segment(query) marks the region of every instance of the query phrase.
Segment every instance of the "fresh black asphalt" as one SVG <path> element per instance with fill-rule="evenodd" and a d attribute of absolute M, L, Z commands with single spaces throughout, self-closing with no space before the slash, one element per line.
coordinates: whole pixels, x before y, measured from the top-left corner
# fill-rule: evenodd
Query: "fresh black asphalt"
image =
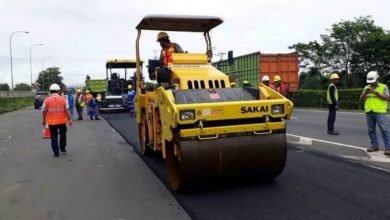
<path fill-rule="evenodd" d="M 278 177 L 271 181 L 262 180 L 228 183 L 224 182 L 212 183 L 198 188 L 191 192 L 178 193 L 171 191 L 174 196 L 193 219 L 328 219 L 390 219 L 390 174 L 382 171 L 376 170 L 366 166 L 344 160 L 339 157 L 310 152 L 289 145 L 287 161 L 284 172 Z M 106 119 L 139 154 L 138 131 L 136 121 L 126 113 L 114 113 L 103 115 Z M 139 155 L 161 181 L 169 188 L 164 160 L 158 157 L 146 157 Z"/>

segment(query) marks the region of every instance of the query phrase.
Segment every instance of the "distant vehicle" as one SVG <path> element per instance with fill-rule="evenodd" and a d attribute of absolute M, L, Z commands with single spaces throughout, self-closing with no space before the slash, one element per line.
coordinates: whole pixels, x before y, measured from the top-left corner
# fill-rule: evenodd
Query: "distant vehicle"
<path fill-rule="evenodd" d="M 35 109 L 39 109 L 41 108 L 45 98 L 49 96 L 50 95 L 48 91 L 37 91 L 35 96 L 34 99 L 34 107 Z"/>
<path fill-rule="evenodd" d="M 128 77 L 128 69 L 136 69 L 136 61 L 127 59 L 114 59 L 106 61 L 106 79 L 88 79 L 86 82 L 86 89 L 90 91 L 94 95 L 100 94 L 102 98 L 100 110 L 112 110 L 121 109 L 125 110 L 128 108 L 127 99 L 128 86 L 129 84 L 135 87 L 134 82 L 134 77 Z M 113 72 L 114 69 L 124 69 L 124 75 L 122 78 L 117 72 Z"/>

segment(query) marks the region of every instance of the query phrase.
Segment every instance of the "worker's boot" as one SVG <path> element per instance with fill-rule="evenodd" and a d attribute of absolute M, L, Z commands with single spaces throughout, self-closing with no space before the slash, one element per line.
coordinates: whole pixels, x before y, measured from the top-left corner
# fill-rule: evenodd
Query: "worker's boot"
<path fill-rule="evenodd" d="M 390 149 L 385 149 L 384 154 L 385 155 L 390 156 Z"/>
<path fill-rule="evenodd" d="M 371 148 L 367 148 L 367 152 L 372 152 L 379 151 L 379 147 L 369 147 Z M 385 152 L 386 152 L 386 151 L 385 150 Z"/>
<path fill-rule="evenodd" d="M 339 132 L 332 130 L 334 131 L 328 131 L 328 134 L 331 135 L 339 135 Z"/>

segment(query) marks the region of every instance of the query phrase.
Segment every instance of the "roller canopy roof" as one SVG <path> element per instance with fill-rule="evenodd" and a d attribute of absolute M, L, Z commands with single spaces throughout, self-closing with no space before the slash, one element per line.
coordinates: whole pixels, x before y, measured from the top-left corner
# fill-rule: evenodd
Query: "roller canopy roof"
<path fill-rule="evenodd" d="M 108 60 L 106 63 L 106 68 L 136 68 L 136 60 L 128 59 L 114 59 L 112 60 Z M 141 59 L 141 65 L 143 61 Z"/>
<path fill-rule="evenodd" d="M 137 26 L 136 29 L 151 30 L 175 31 L 194 32 L 207 32 L 209 31 L 223 22 L 223 19 L 218 17 L 212 16 L 199 16 L 177 15 L 146 15 L 142 20 Z"/>

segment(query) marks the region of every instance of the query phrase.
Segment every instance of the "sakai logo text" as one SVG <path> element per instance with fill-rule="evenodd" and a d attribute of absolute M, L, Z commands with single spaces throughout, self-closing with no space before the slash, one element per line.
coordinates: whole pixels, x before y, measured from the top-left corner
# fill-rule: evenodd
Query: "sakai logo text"
<path fill-rule="evenodd" d="M 267 112 L 268 110 L 268 106 L 251 106 L 249 107 L 241 107 L 241 111 L 242 115 L 244 113 L 254 113 Z"/>

